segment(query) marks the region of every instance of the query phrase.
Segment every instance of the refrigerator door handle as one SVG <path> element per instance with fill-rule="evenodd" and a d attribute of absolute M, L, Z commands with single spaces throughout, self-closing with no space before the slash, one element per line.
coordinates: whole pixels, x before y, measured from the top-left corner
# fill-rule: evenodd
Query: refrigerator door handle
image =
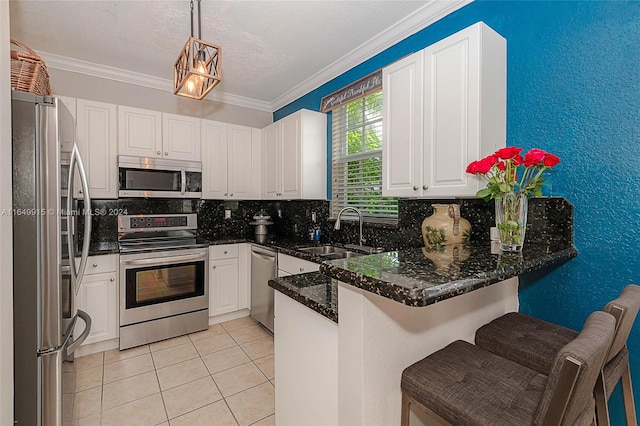
<path fill-rule="evenodd" d="M 91 317 L 85 312 L 79 309 L 78 308 L 76 319 L 79 317 L 82 319 L 85 324 L 85 328 L 79 337 L 73 340 L 67 347 L 67 354 L 70 355 L 85 341 L 89 334 L 91 330 L 91 323 L 92 325 Z M 76 322 L 74 319 L 74 324 Z M 71 335 L 71 333 L 68 334 Z"/>
<path fill-rule="evenodd" d="M 68 238 L 68 245 L 71 277 L 72 285 L 76 293 L 78 292 L 86 266 L 89 251 L 91 228 L 91 202 L 87 178 L 85 170 L 77 145 L 74 145 L 71 156 L 69 168 L 69 176 L 68 181 L 69 191 L 72 192 L 74 187 L 75 167 L 77 165 L 83 191 L 84 199 L 84 211 L 85 217 L 83 241 L 80 264 L 77 268 L 74 255 L 73 238 Z M 71 222 L 72 208 L 72 201 L 73 197 L 69 196 L 67 199 L 67 216 L 69 223 Z M 73 232 L 72 228 L 69 232 Z"/>
<path fill-rule="evenodd" d="M 77 315 L 72 321 L 67 328 L 68 332 L 64 334 L 64 339 L 61 345 L 53 347 L 42 349 L 38 349 L 37 352 L 38 356 L 44 356 L 54 354 L 62 351 L 67 345 L 70 340 L 72 336 L 72 332 L 76 324 L 77 320 Z"/>

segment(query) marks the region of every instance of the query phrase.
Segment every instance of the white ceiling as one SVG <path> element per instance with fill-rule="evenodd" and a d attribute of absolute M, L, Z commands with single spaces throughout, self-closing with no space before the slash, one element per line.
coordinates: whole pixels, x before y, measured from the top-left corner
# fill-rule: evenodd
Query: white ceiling
<path fill-rule="evenodd" d="M 208 95 L 209 99 L 270 111 L 283 106 L 462 6 L 472 0 L 447 0 L 411 1 L 400 0 L 320 1 L 230 1 L 202 0 L 202 39 L 222 46 L 222 82 Z M 190 0 L 120 0 L 112 1 L 90 0 L 10 0 L 11 37 L 25 43 L 41 55 L 48 67 L 64 69 L 172 91 L 173 64 L 190 34 Z"/>

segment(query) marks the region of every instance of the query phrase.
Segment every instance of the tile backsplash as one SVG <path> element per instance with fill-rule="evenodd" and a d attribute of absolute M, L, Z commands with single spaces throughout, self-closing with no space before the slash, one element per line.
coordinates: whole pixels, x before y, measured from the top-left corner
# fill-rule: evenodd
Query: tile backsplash
<path fill-rule="evenodd" d="M 254 226 L 249 224 L 257 212 L 263 210 L 270 215 L 274 224 L 268 227 L 271 237 L 306 240 L 310 229 L 317 227 L 321 230 L 321 242 L 358 243 L 358 222 L 343 221 L 340 231 L 333 230 L 334 221 L 330 219 L 330 202 L 321 200 L 301 201 L 261 201 L 255 200 L 237 201 L 156 199 L 132 198 L 115 200 L 92 200 L 92 207 L 97 214 L 93 216 L 92 241 L 115 241 L 117 237 L 117 213 L 122 212 L 127 214 L 198 213 L 199 235 L 209 239 L 253 238 Z M 416 200 L 400 199 L 398 225 L 379 224 L 365 225 L 363 233 L 366 240 L 366 245 L 388 249 L 419 247 L 423 246 L 420 228 L 423 220 L 434 212 L 431 204 L 445 204 L 456 203 L 460 205 L 461 216 L 469 220 L 472 226 L 471 240 L 489 240 L 489 228 L 494 225 L 494 204 L 477 199 Z M 532 198 L 529 203 L 527 242 L 546 242 L 551 240 L 563 242 L 569 245 L 573 243 L 573 207 L 565 198 L 554 197 Z M 225 220 L 225 213 L 229 209 L 231 217 Z M 312 216 L 315 212 L 316 223 L 312 222 Z"/>

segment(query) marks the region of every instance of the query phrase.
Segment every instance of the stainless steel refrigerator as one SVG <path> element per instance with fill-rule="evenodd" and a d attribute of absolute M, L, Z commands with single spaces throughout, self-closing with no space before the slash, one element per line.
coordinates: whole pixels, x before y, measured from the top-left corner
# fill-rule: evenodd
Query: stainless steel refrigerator
<path fill-rule="evenodd" d="M 80 212 L 74 209 L 73 190 L 76 172 L 83 187 L 85 206 L 91 206 L 86 176 L 76 144 L 70 153 L 61 152 L 61 140 L 75 139 L 75 135 L 62 135 L 61 120 L 68 120 L 71 114 L 58 99 L 14 91 L 12 97 L 13 215 L 14 356 L 14 418 L 17 425 L 58 425 L 71 420 L 73 393 L 74 380 L 63 380 L 63 371 L 73 371 L 73 364 L 63 365 L 73 359 L 73 352 L 88 335 L 91 323 L 89 316 L 75 307 L 75 296 L 81 283 L 88 254 L 91 230 L 90 209 Z M 76 262 L 74 243 L 78 214 L 85 214 L 84 233 L 80 262 Z M 73 331 L 79 317 L 85 324 L 83 332 L 74 336 Z"/>

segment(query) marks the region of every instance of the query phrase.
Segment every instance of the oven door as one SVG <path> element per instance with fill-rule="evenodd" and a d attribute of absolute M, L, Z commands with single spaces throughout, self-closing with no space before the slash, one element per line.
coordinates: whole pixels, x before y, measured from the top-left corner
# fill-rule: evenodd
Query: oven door
<path fill-rule="evenodd" d="M 173 250 L 131 254 L 124 254 L 120 256 L 120 325 L 124 326 L 142 322 L 200 310 L 208 309 L 208 248 Z"/>

